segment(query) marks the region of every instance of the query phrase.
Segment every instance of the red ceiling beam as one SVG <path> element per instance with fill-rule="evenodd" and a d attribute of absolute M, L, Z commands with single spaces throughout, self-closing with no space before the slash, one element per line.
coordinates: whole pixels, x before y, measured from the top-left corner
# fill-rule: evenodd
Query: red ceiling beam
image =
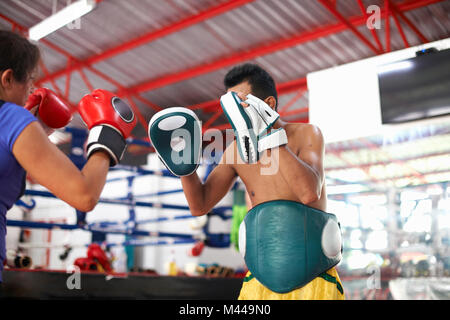
<path fill-rule="evenodd" d="M 377 44 L 379 50 L 382 51 L 383 51 L 383 47 L 375 29 L 376 28 L 370 28 L 370 31 L 374 39 Z M 369 15 L 368 17 L 367 11 L 362 2 L 362 0 L 357 0 L 358 4 L 359 7 L 367 22 L 369 19 Z"/>
<path fill-rule="evenodd" d="M 209 128 L 209 130 L 213 130 L 213 129 L 222 131 L 225 130 L 232 129 L 230 124 L 228 122 L 226 123 L 212 127 Z"/>
<path fill-rule="evenodd" d="M 232 130 L 230 123 L 227 122 L 216 126 L 212 126 L 207 129 L 209 130 L 221 130 L 219 131 L 228 130 Z M 289 121 L 290 123 L 297 122 L 303 123 L 307 123 L 309 122 L 309 118 L 306 114 L 306 116 L 302 116 L 298 118 L 290 120 Z"/>
<path fill-rule="evenodd" d="M 309 119 L 307 114 L 309 109 L 310 108 L 306 107 L 303 108 L 285 112 L 280 112 L 280 116 L 283 117 L 290 117 L 295 115 L 299 115 L 299 117 L 295 118 L 292 122 L 303 120 L 303 121 L 300 122 L 308 122 L 306 121 L 308 120 L 304 121 L 305 119 Z M 223 112 L 222 111 L 220 107 L 205 123 L 203 126 L 202 130 L 204 131 L 210 128 L 213 123 L 221 116 Z"/>
<path fill-rule="evenodd" d="M 130 95 L 122 85 L 110 77 L 95 69 L 89 66 L 86 68 L 101 78 L 106 81 L 111 83 L 119 89 L 120 93 L 128 97 Z M 45 39 L 41 39 L 40 42 L 64 56 L 68 59 L 68 63 L 71 62 L 71 64 L 78 61 L 77 58 L 73 57 L 70 53 L 48 41 Z M 28 29 L 20 25 L 16 22 L 0 13 L 0 18 L 3 19 L 12 24 L 13 27 L 18 29 L 21 33 L 27 33 Z M 84 82 L 91 92 L 93 90 L 93 86 L 86 76 L 84 72 L 80 68 L 79 72 Z M 157 111 L 161 110 L 161 108 L 144 99 L 141 96 L 137 95 L 135 97 L 143 102 L 148 106 L 152 108 Z M 64 95 L 58 87 L 53 79 L 49 80 L 52 85 L 54 89 L 59 96 L 63 97 Z M 45 76 L 49 76 L 50 74 L 41 58 L 40 62 L 40 66 Z M 139 110 L 136 110 L 139 117 L 143 118 L 143 117 Z M 42 83 L 35 82 L 36 86 L 42 85 Z M 68 103 L 74 108 L 76 107 L 67 100 Z M 68 71 L 67 76 L 71 73 Z"/>
<path fill-rule="evenodd" d="M 86 76 L 85 72 L 83 70 L 79 70 L 79 73 L 82 79 L 89 91 L 90 92 L 91 92 L 95 90 L 92 84 Z"/>
<path fill-rule="evenodd" d="M 323 37 L 327 36 L 346 29 L 346 26 L 342 24 L 337 24 L 337 25 L 321 27 L 310 32 L 306 32 L 296 36 L 280 41 L 263 45 L 250 50 L 238 52 L 227 57 L 222 57 L 212 62 L 200 65 L 189 69 L 174 73 L 144 82 L 128 89 L 131 93 L 138 93 L 152 90 L 208 73 L 258 57 L 291 47 L 297 45 Z"/>
<path fill-rule="evenodd" d="M 145 132 L 148 132 L 148 122 L 139 110 L 138 106 L 135 103 L 132 98 L 133 97 L 127 97 L 127 100 L 134 113 L 137 115 L 137 119 L 138 121 L 142 126 L 145 130 Z"/>
<path fill-rule="evenodd" d="M 289 117 L 294 115 L 298 115 L 306 113 L 308 113 L 309 109 L 308 107 L 306 107 L 302 108 L 293 110 L 290 111 L 280 112 L 280 116 L 283 117 Z"/>
<path fill-rule="evenodd" d="M 344 24 L 366 45 L 376 54 L 381 54 L 382 50 L 379 49 L 374 46 L 364 35 L 359 32 L 353 24 L 340 13 L 338 11 L 335 7 L 335 3 L 334 6 L 330 1 L 326 0 L 318 0 L 322 5 L 340 21 Z"/>
<path fill-rule="evenodd" d="M 308 78 L 305 77 L 301 78 L 282 83 L 277 86 L 277 91 L 279 95 L 281 95 L 291 93 L 301 89 L 307 89 L 307 79 Z"/>
<path fill-rule="evenodd" d="M 385 6 L 386 15 L 385 20 L 385 38 L 386 52 L 390 52 L 391 50 L 391 44 L 390 25 L 390 5 L 389 0 L 384 0 Z"/>
<path fill-rule="evenodd" d="M 221 110 L 217 110 L 215 114 L 210 117 L 204 124 L 202 128 L 202 132 L 204 132 L 209 128 L 210 128 L 213 123 L 222 115 L 222 111 Z"/>
<path fill-rule="evenodd" d="M 110 58 L 156 40 L 209 19 L 222 14 L 249 3 L 255 0 L 230 0 L 230 1 L 205 9 L 205 10 L 162 28 L 155 31 L 152 31 L 100 53 L 83 60 L 79 60 L 74 64 L 68 68 L 61 69 L 46 76 L 38 80 L 39 82 L 43 82 L 52 80 L 62 76 L 68 72 L 72 72 Z"/>
<path fill-rule="evenodd" d="M 309 123 L 309 118 L 308 116 L 305 116 L 301 117 L 297 119 L 289 120 L 289 123 Z"/>
<path fill-rule="evenodd" d="M 60 97 L 66 97 L 66 101 L 74 111 L 77 107 L 69 101 L 68 96 L 70 85 L 69 81 L 72 74 L 69 72 L 65 75 L 68 77 L 66 81 L 66 94 L 63 94 L 53 79 L 48 81 L 52 84 L 53 88 Z M 95 69 L 91 67 L 86 68 L 101 78 L 111 83 L 121 90 L 121 91 L 125 96 L 126 98 L 130 98 L 125 88 L 119 83 L 110 77 Z M 62 49 L 50 42 L 42 38 L 41 42 L 62 55 L 66 57 L 69 65 L 74 62 L 78 60 L 68 52 Z M 21 33 L 27 33 L 28 29 L 20 25 L 16 22 L 0 13 L 0 18 L 5 20 L 12 24 L 13 27 L 18 29 Z M 91 83 L 82 70 L 77 70 L 80 74 L 82 79 L 90 91 L 92 91 L 93 87 Z M 142 114 L 138 108 L 134 104 L 134 110 L 141 124 L 146 128 L 146 123 Z M 135 97 L 145 103 L 152 108 L 157 111 L 161 110 L 161 108 L 151 103 L 147 100 L 144 100 L 141 96 L 137 95 Z M 38 62 L 44 75 L 48 76 L 49 72 L 46 67 L 42 59 Z M 37 82 L 35 85 L 38 86 Z M 134 102 L 130 99 L 133 104 Z"/>
<path fill-rule="evenodd" d="M 279 107 L 279 112 L 289 111 L 287 110 L 294 105 L 305 93 L 306 92 L 306 88 L 301 88 L 303 89 L 298 90 L 298 92 L 284 105 L 280 108 Z"/>
<path fill-rule="evenodd" d="M 199 65 L 189 69 L 167 75 L 138 84 L 128 89 L 132 94 L 139 93 L 152 90 L 208 73 L 233 65 L 281 50 L 341 32 L 348 29 L 348 24 L 343 22 L 333 24 L 319 27 L 314 29 L 289 38 L 262 45 L 249 50 L 238 52 L 227 57 L 221 57 L 211 62 Z M 440 2 L 444 0 L 419 0 L 415 1 L 406 1 L 397 5 L 396 8 L 399 12 L 404 12 L 416 9 L 435 3 Z M 363 16 L 355 16 L 350 18 L 346 19 L 348 23 L 354 26 L 364 25 L 367 19 Z M 383 16 L 387 14 L 383 8 L 380 14 Z M 375 48 L 376 52 L 380 51 Z"/>
<path fill-rule="evenodd" d="M 320 27 L 292 38 L 255 48 L 246 53 L 239 53 L 230 57 L 224 62 L 217 61 L 206 65 L 202 65 L 183 72 L 152 80 L 134 87 L 132 93 L 130 91 L 100 72 L 88 66 L 88 69 L 104 79 L 112 83 L 117 86 L 119 90 L 130 95 L 137 95 L 136 89 L 146 91 L 145 88 L 155 88 L 184 80 L 191 77 L 213 71 L 226 66 L 279 50 L 327 36 L 346 30 L 347 26 L 341 22 L 337 24 Z M 416 1 L 406 1 L 397 5 L 394 7 L 397 14 L 416 9 L 444 1 L 442 0 L 418 0 Z M 302 84 L 306 86 L 306 79 L 302 78 L 279 86 L 278 91 L 281 94 L 298 90 Z M 193 109 L 204 109 L 210 107 L 218 106 L 218 101 L 214 100 L 190 107 Z M 67 52 L 61 49 L 44 39 L 42 42 L 53 49 L 69 58 L 75 59 Z M 355 26 L 366 23 L 366 17 L 349 17 L 348 22 Z M 24 29 L 6 16 L 0 14 L 0 18 L 8 21 L 20 29 Z M 381 16 L 386 16 L 386 12 L 382 10 Z M 401 18 L 406 19 L 402 13 Z M 138 94 L 136 97 L 141 98 Z"/>
<path fill-rule="evenodd" d="M 288 81 L 277 85 L 277 91 L 278 95 L 282 95 L 294 92 L 300 90 L 307 90 L 307 81 L 306 77 Z M 187 107 L 192 110 L 197 110 L 201 109 L 206 112 L 215 112 L 221 110 L 220 103 L 219 99 L 216 99 L 208 101 Z"/>
<path fill-rule="evenodd" d="M 385 1 L 389 1 L 390 5 L 391 6 L 393 11 L 401 17 L 405 22 L 416 34 L 423 43 L 426 43 L 430 41 L 420 32 L 420 30 L 403 14 L 404 10 L 401 9 L 399 5 L 395 5 L 395 4 L 388 0 Z M 431 2 L 431 0 L 427 1 L 430 2 Z"/>
<path fill-rule="evenodd" d="M 50 82 L 52 86 L 54 91 L 61 97 L 63 96 L 63 95 L 59 88 L 54 81 L 50 81 Z M 39 61 L 39 65 L 41 69 L 44 74 L 48 74 L 48 71 L 42 59 Z"/>
<path fill-rule="evenodd" d="M 410 46 L 405 33 L 398 18 L 396 13 L 393 10 L 392 15 L 397 28 L 404 43 L 405 47 L 405 48 L 409 48 Z"/>

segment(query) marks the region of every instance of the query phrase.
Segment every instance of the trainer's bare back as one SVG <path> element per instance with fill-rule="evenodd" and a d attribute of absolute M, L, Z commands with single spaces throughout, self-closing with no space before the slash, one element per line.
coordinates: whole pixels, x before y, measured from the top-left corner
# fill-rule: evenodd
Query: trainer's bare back
<path fill-rule="evenodd" d="M 254 164 L 246 164 L 242 162 L 237 150 L 236 141 L 233 141 L 226 149 L 221 160 L 221 164 L 231 165 L 246 187 L 252 206 L 265 202 L 273 200 L 290 200 L 300 202 L 298 197 L 291 189 L 279 170 L 273 167 L 276 163 L 272 153 L 274 151 L 265 152 L 259 161 Z M 320 130 L 312 124 L 280 122 L 286 132 L 288 139 L 287 148 L 302 162 L 302 151 L 306 148 L 316 148 L 309 142 L 316 139 L 310 139 L 312 135 L 321 135 Z M 326 211 L 326 203 L 327 199 L 325 182 L 323 177 L 320 195 L 318 200 L 307 204 L 311 207 Z M 317 153 L 324 153 L 323 147 L 317 147 Z"/>

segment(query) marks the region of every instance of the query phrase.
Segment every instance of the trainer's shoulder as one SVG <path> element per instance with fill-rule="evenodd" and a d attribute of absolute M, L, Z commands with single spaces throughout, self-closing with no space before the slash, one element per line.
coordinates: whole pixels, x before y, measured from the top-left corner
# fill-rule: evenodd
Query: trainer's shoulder
<path fill-rule="evenodd" d="M 315 137 L 319 139 L 323 139 L 323 136 L 321 131 L 319 127 L 316 125 L 308 123 L 287 123 L 285 129 L 287 130 L 288 136 L 290 132 L 290 134 L 303 137 L 308 136 Z"/>

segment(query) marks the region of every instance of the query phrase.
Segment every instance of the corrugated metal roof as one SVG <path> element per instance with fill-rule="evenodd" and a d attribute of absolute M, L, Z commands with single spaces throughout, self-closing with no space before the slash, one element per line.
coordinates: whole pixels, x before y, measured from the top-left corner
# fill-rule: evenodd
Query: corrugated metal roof
<path fill-rule="evenodd" d="M 94 65 L 97 70 L 101 71 L 126 87 L 134 85 L 206 63 L 216 61 L 238 51 L 244 52 L 262 44 L 270 43 L 325 26 L 339 21 L 317 1 L 295 0 L 278 1 L 268 0 L 256 0 L 240 7 L 110 58 Z M 225 1 L 137 1 L 104 0 L 94 11 L 82 18 L 79 31 L 63 28 L 48 36 L 47 40 L 62 48 L 78 59 L 83 59 L 102 52 L 147 32 L 156 30 Z M 275 52 L 253 59 L 271 72 L 278 83 L 306 76 L 310 72 L 353 61 L 375 55 L 372 51 L 348 30 L 330 36 Z M 177 83 L 167 86 L 173 89 L 162 88 L 153 90 L 150 96 L 166 96 L 165 91 L 171 91 L 169 100 L 165 104 L 160 97 L 156 103 L 163 105 L 179 104 L 186 100 L 188 105 L 216 98 L 222 90 L 221 78 L 209 74 L 182 81 L 183 86 L 199 91 L 197 96 L 190 90 L 182 90 Z M 405 14 L 431 41 L 446 37 L 450 34 L 449 1 L 443 1 Z M 28 28 L 52 13 L 52 7 L 55 2 L 60 9 L 64 4 L 59 1 L 23 1 L 7 0 L 0 4 L 0 12 Z M 67 66 L 67 58 L 42 45 L 44 61 L 50 73 Z M 358 16 L 362 13 L 356 1 L 337 1 L 337 8 L 345 17 Z M 71 99 L 75 102 L 84 94 L 86 86 L 75 72 L 71 84 Z M 392 50 L 405 47 L 391 18 Z M 85 71 L 95 86 L 109 87 L 106 81 L 98 79 L 89 72 Z M 409 28 L 404 28 L 411 45 L 419 44 L 419 40 Z M 364 25 L 357 29 L 370 40 L 372 35 Z M 383 1 L 364 1 L 365 6 L 372 4 L 383 6 Z M 378 30 L 381 43 L 385 41 L 383 30 Z M 61 86 L 64 81 L 61 77 L 57 83 Z M 217 74 L 222 76 L 228 68 Z"/>
<path fill-rule="evenodd" d="M 245 54 L 263 46 L 270 46 L 299 35 L 304 35 L 316 30 L 339 23 L 338 19 L 317 1 L 305 0 L 256 0 L 245 2 L 233 9 L 192 24 L 187 27 L 93 64 L 92 67 L 127 88 L 199 67 L 217 63 L 234 55 Z M 174 0 L 160 1 L 128 0 L 103 0 L 96 9 L 81 19 L 80 29 L 63 28 L 46 37 L 47 41 L 64 50 L 76 59 L 81 60 L 97 55 L 145 34 L 159 30 L 212 8 L 229 2 L 225 0 Z M 436 138 L 429 137 L 411 143 L 400 141 L 401 146 L 390 148 L 379 143 L 380 137 L 368 137 L 380 150 L 368 148 L 362 141 L 342 142 L 338 145 L 329 145 L 326 163 L 328 169 L 338 171 L 345 170 L 345 166 L 361 166 L 366 168 L 366 180 L 370 180 L 370 172 L 379 172 L 375 176 L 387 178 L 404 170 L 404 175 L 413 169 L 419 172 L 427 172 L 427 165 L 441 168 L 442 155 L 430 157 L 427 150 L 432 154 L 449 151 L 444 141 L 449 137 L 441 132 Z M 353 32 L 348 29 L 270 51 L 266 51 L 264 55 L 252 57 L 247 61 L 258 63 L 270 72 L 278 84 L 305 77 L 308 73 L 373 56 L 375 52 L 357 38 Z M 188 106 L 218 99 L 224 90 L 222 80 L 231 65 L 219 66 L 207 72 L 200 71 L 188 78 L 140 93 L 142 97 L 163 108 L 171 106 Z M 405 16 L 431 41 L 447 38 L 450 34 L 450 0 L 445 0 L 406 12 Z M 0 13 L 28 29 L 51 14 L 55 4 L 58 10 L 66 5 L 67 1 L 27 0 L 2 0 L 0 4 Z M 44 63 L 50 74 L 68 66 L 68 58 L 40 41 Z M 69 99 L 74 105 L 89 89 L 78 71 L 71 73 Z M 363 16 L 357 0 L 338 0 L 336 9 L 346 18 Z M 117 91 L 118 87 L 87 68 L 81 68 L 93 87 Z M 390 21 L 391 50 L 403 49 L 405 45 L 392 17 Z M 376 167 L 376 163 L 391 157 L 408 158 L 408 166 L 392 165 L 392 170 L 386 166 Z M 402 21 L 403 30 L 411 47 L 420 44 L 422 40 Z M 147 121 L 155 111 L 138 99 L 133 99 Z M 308 106 L 308 94 L 304 93 L 287 111 L 297 110 Z M 292 102 L 299 92 L 289 92 L 279 97 L 280 107 Z M 376 46 L 370 30 L 363 24 L 356 29 Z M 383 9 L 385 0 L 363 0 L 363 6 L 376 5 Z M 54 81 L 61 91 L 65 90 L 67 78 L 64 74 Z M 376 31 L 384 49 L 386 45 L 384 24 L 382 20 L 382 29 Z M 196 110 L 204 122 L 211 117 L 212 113 L 204 110 Z M 10 23 L 0 18 L 0 29 L 11 29 Z M 394 0 L 395 5 L 418 3 L 418 1 Z M 214 124 L 226 123 L 224 116 L 217 118 Z M 81 122 L 76 116 L 71 125 L 82 126 Z M 289 120 L 297 119 L 301 114 L 285 118 Z M 423 162 L 409 158 L 423 158 Z"/>

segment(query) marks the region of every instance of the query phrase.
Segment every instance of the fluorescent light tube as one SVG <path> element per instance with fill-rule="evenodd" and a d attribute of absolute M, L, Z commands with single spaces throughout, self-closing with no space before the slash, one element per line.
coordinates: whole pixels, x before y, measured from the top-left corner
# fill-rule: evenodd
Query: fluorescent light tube
<path fill-rule="evenodd" d="M 413 62 L 409 61 L 402 61 L 398 62 L 384 65 L 378 67 L 378 72 L 379 74 L 384 73 L 409 69 L 413 68 L 414 66 Z"/>
<path fill-rule="evenodd" d="M 93 10 L 96 4 L 96 0 L 79 0 L 69 5 L 63 9 L 51 16 L 45 19 L 39 23 L 29 29 L 29 39 L 36 41 L 59 29 L 63 27 L 69 23 L 79 18 Z"/>

